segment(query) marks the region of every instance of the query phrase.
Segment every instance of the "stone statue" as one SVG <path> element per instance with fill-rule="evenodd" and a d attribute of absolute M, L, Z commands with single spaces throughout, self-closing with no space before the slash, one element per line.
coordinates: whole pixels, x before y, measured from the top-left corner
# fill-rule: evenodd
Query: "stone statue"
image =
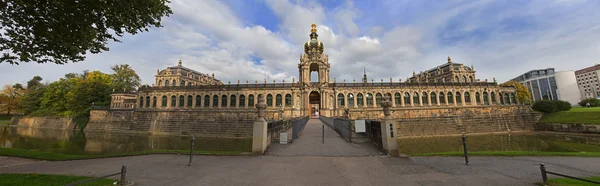
<path fill-rule="evenodd" d="M 266 108 L 268 106 L 266 105 L 264 97 L 261 95 L 259 96 L 258 97 L 258 104 L 257 102 L 256 107 L 258 111 L 258 120 L 264 120 Z"/>
<path fill-rule="evenodd" d="M 383 98 L 383 100 L 381 104 L 381 105 L 383 108 L 384 115 L 386 119 L 390 119 L 389 118 L 391 114 L 390 113 L 390 107 L 392 106 L 392 102 L 389 100 L 391 99 L 389 95 L 387 93 Z"/>

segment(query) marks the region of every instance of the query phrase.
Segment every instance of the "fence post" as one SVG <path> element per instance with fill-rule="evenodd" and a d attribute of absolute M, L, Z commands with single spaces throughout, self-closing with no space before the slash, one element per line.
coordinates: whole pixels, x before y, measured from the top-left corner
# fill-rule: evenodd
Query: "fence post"
<path fill-rule="evenodd" d="M 462 138 L 464 153 L 465 161 L 465 165 L 469 165 L 468 157 L 467 148 L 466 137 L 464 133 L 462 134 Z"/>
<path fill-rule="evenodd" d="M 324 145 L 324 123 L 322 126 L 322 142 Z"/>
<path fill-rule="evenodd" d="M 547 175 L 545 166 L 542 162 L 542 164 L 540 164 L 540 168 L 542 176 L 543 184 L 545 186 L 547 185 Z"/>
<path fill-rule="evenodd" d="M 126 174 L 127 170 L 125 165 L 123 165 L 121 171 L 120 185 L 124 186 L 125 184 L 126 186 Z"/>
<path fill-rule="evenodd" d="M 349 135 L 349 140 L 351 144 L 352 142 L 352 131 L 353 133 L 352 128 L 352 121 L 348 120 L 347 123 L 348 123 L 347 127 L 348 125 Z"/>
<path fill-rule="evenodd" d="M 190 153 L 188 166 L 191 166 L 192 165 L 193 151 L 195 141 L 195 137 L 193 136 L 192 136 L 190 148 Z"/>

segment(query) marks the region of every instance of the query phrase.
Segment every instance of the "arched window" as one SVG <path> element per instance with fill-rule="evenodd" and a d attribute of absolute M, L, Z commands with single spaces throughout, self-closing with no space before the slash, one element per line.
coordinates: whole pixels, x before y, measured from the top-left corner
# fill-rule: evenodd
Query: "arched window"
<path fill-rule="evenodd" d="M 484 102 L 485 105 L 488 105 L 489 103 L 488 93 L 487 92 L 483 92 Z"/>
<path fill-rule="evenodd" d="M 410 101 L 410 97 L 411 97 L 409 92 L 405 92 L 403 98 L 404 96 L 404 104 L 405 106 L 409 106 L 411 105 Z"/>
<path fill-rule="evenodd" d="M 144 104 L 144 98 L 145 97 L 141 96 L 139 102 L 139 107 L 142 108 Z"/>
<path fill-rule="evenodd" d="M 218 101 L 219 103 L 219 96 L 218 95 L 214 95 L 213 98 L 213 102 L 212 107 L 218 107 L 219 106 Z"/>
<path fill-rule="evenodd" d="M 419 93 L 415 92 L 414 91 L 413 98 L 413 104 L 415 105 L 419 105 Z"/>
<path fill-rule="evenodd" d="M 180 86 L 185 86 L 186 84 L 186 82 L 182 80 L 180 83 Z"/>
<path fill-rule="evenodd" d="M 195 99 L 196 99 L 195 102 L 196 100 L 195 105 L 195 107 L 201 107 L 202 105 L 201 104 L 202 96 L 198 95 L 197 95 Z"/>
<path fill-rule="evenodd" d="M 466 92 L 464 93 L 465 103 L 471 103 L 470 94 L 469 92 Z"/>
<path fill-rule="evenodd" d="M 222 98 L 221 103 L 221 107 L 227 107 L 227 96 L 226 95 L 222 95 L 221 98 Z"/>
<path fill-rule="evenodd" d="M 162 86 L 162 80 L 159 80 L 158 85 L 158 86 Z"/>
<path fill-rule="evenodd" d="M 491 102 L 494 104 L 497 102 L 495 92 L 491 92 L 490 96 L 491 98 Z"/>
<path fill-rule="evenodd" d="M 448 104 L 454 104 L 454 98 L 452 94 L 452 92 L 448 92 L 447 94 Z"/>
<path fill-rule="evenodd" d="M 371 93 L 367 93 L 366 97 L 367 101 L 367 106 L 373 106 L 373 95 Z"/>
<path fill-rule="evenodd" d="M 171 107 L 176 107 L 177 101 L 177 97 L 173 95 L 172 97 L 171 95 Z"/>
<path fill-rule="evenodd" d="M 503 105 L 505 104 L 503 94 L 500 92 L 499 94 L 500 104 Z"/>
<path fill-rule="evenodd" d="M 153 100 L 152 107 L 157 107 L 157 97 L 155 96 L 154 95 Z"/>
<path fill-rule="evenodd" d="M 179 102 L 178 106 L 181 107 L 183 107 L 185 103 L 185 97 L 182 95 L 180 95 L 179 98 Z"/>
<path fill-rule="evenodd" d="M 246 105 L 245 99 L 245 95 L 240 95 L 239 100 L 239 107 L 245 107 Z"/>
<path fill-rule="evenodd" d="M 169 80 L 165 80 L 165 86 L 169 86 L 170 85 Z"/>
<path fill-rule="evenodd" d="M 376 104 L 379 108 L 381 106 L 382 98 L 382 94 L 381 93 L 377 93 L 376 96 Z"/>
<path fill-rule="evenodd" d="M 462 82 L 467 82 L 467 80 L 466 76 L 462 76 Z"/>
<path fill-rule="evenodd" d="M 460 92 L 456 92 L 456 103 L 461 104 L 462 102 L 461 93 Z"/>
<path fill-rule="evenodd" d="M 176 86 L 177 84 L 176 85 L 176 80 L 173 80 L 172 82 L 172 86 Z"/>
<path fill-rule="evenodd" d="M 400 93 L 396 93 L 395 92 L 394 97 L 395 101 L 394 99 L 396 105 L 401 105 L 401 100 L 402 102 L 401 98 L 401 94 Z"/>
<path fill-rule="evenodd" d="M 189 86 L 192 86 L 192 83 L 190 82 L 189 81 L 187 85 Z"/>
<path fill-rule="evenodd" d="M 437 104 L 437 100 L 436 99 L 437 97 L 435 92 L 431 92 L 430 95 L 432 105 L 433 104 Z"/>
<path fill-rule="evenodd" d="M 469 82 L 474 82 L 474 80 L 472 76 L 469 76 Z"/>
<path fill-rule="evenodd" d="M 270 94 L 268 94 L 266 98 L 267 105 L 268 107 L 272 107 L 273 105 L 273 96 Z"/>
<path fill-rule="evenodd" d="M 506 104 L 510 104 L 511 102 L 510 98 L 509 97 L 509 93 L 505 93 L 504 96 L 504 103 Z"/>
<path fill-rule="evenodd" d="M 455 76 L 454 82 L 459 82 L 459 77 L 457 76 Z"/>
<path fill-rule="evenodd" d="M 360 106 L 364 106 L 364 103 L 363 94 L 359 93 L 357 95 L 357 105 Z"/>
<path fill-rule="evenodd" d="M 286 94 L 285 97 L 285 106 L 287 107 L 291 107 L 292 105 L 292 98 L 291 94 Z"/>
<path fill-rule="evenodd" d="M 347 97 L 347 103 L 348 107 L 353 107 L 354 105 L 354 97 L 352 93 L 349 93 Z"/>
<path fill-rule="evenodd" d="M 204 98 L 204 105 L 203 103 L 204 107 L 210 107 L 210 96 L 209 95 L 205 95 Z"/>
<path fill-rule="evenodd" d="M 235 95 L 231 95 L 230 98 L 230 107 L 236 107 L 237 106 L 236 103 L 237 99 Z"/>
<path fill-rule="evenodd" d="M 425 92 L 424 91 L 421 95 L 422 97 L 422 101 L 423 105 L 429 104 L 428 98 L 428 94 Z"/>
<path fill-rule="evenodd" d="M 250 94 L 248 98 L 248 105 L 249 107 L 253 107 L 254 105 L 254 95 Z"/>
<path fill-rule="evenodd" d="M 337 98 L 338 102 L 338 107 L 344 107 L 345 105 L 345 101 L 344 103 L 345 99 L 344 95 L 345 94 L 339 93 Z"/>
<path fill-rule="evenodd" d="M 193 97 L 190 95 L 188 95 L 187 98 L 187 105 L 185 106 L 189 107 L 192 107 L 193 105 Z"/>
<path fill-rule="evenodd" d="M 439 98 L 440 104 L 446 104 L 445 96 L 443 92 L 440 92 L 439 94 Z"/>
<path fill-rule="evenodd" d="M 516 98 L 515 93 L 511 93 L 510 95 L 510 99 L 512 104 L 517 104 L 517 102 Z"/>
<path fill-rule="evenodd" d="M 167 106 L 167 102 L 168 100 L 167 96 L 163 96 L 162 99 L 161 107 L 166 107 Z"/>
<path fill-rule="evenodd" d="M 477 91 L 475 95 L 476 97 L 476 104 L 481 104 L 481 102 L 480 93 L 478 92 Z"/>
<path fill-rule="evenodd" d="M 148 95 L 146 98 L 146 103 L 145 107 L 150 107 L 150 98 Z"/>
<path fill-rule="evenodd" d="M 279 106 L 277 107 L 282 106 L 283 106 L 282 103 L 282 96 L 281 94 L 277 94 L 276 97 L 276 99 L 275 106 Z"/>

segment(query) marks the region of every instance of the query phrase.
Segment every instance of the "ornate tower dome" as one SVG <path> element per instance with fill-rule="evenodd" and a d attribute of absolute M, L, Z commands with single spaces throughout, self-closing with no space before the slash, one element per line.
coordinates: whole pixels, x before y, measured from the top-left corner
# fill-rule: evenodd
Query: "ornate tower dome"
<path fill-rule="evenodd" d="M 324 46 L 322 42 L 318 40 L 318 36 L 317 32 L 316 25 L 314 22 L 311 26 L 312 27 L 310 35 L 310 40 L 305 43 L 304 46 L 305 54 L 322 54 L 324 51 Z"/>

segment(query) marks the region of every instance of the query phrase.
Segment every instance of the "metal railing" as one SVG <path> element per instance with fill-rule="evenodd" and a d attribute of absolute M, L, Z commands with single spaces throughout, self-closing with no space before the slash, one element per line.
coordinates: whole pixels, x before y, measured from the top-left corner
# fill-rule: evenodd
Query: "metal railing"
<path fill-rule="evenodd" d="M 331 128 L 342 137 L 347 140 L 347 141 L 352 142 L 352 133 L 356 133 L 355 132 L 352 121 L 347 119 L 339 118 L 331 118 L 323 116 L 320 116 L 320 120 Z"/>
<path fill-rule="evenodd" d="M 544 164 L 540 164 L 540 168 L 542 176 L 543 184 L 545 186 L 548 184 L 547 174 L 550 174 L 563 177 L 577 180 L 590 183 L 599 184 L 600 186 L 600 181 L 586 180 L 588 179 L 579 178 L 572 176 L 567 175 L 553 172 L 547 171 L 545 166 Z"/>
<path fill-rule="evenodd" d="M 65 185 L 66 186 L 75 186 L 93 181 L 110 177 L 120 175 L 119 185 L 123 186 L 128 184 L 126 180 L 127 167 L 124 165 L 123 165 L 120 172 L 103 176 L 90 179 L 81 181 L 78 182 Z"/>

